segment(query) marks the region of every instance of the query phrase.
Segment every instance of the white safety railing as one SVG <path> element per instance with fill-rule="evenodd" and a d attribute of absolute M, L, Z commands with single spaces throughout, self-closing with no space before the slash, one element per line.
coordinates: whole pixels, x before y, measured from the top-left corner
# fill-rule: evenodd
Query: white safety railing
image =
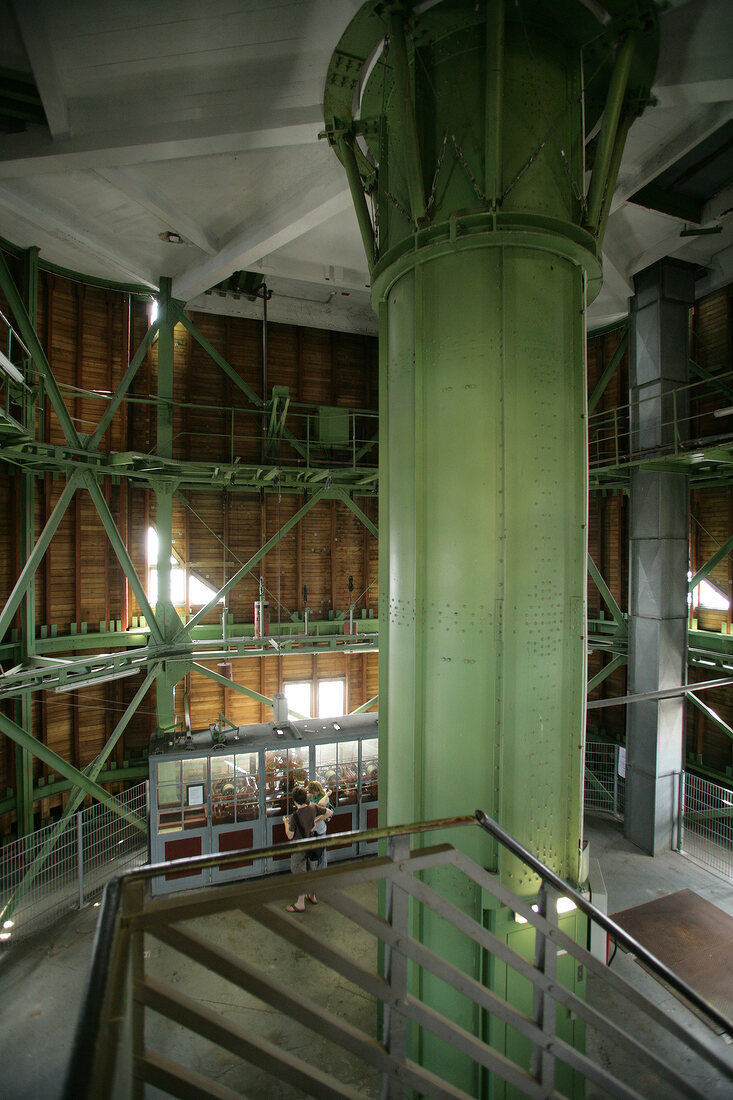
<path fill-rule="evenodd" d="M 145 781 L 119 796 L 121 807 L 129 814 L 127 818 L 114 813 L 105 805 L 97 803 L 73 815 L 65 822 L 49 825 L 0 849 L 0 913 L 3 919 L 0 937 L 7 947 L 45 927 L 70 910 L 84 905 L 100 895 L 107 881 L 113 876 L 147 861 L 147 836 L 130 821 L 132 814 L 146 823 L 148 812 L 148 785 Z"/>
<path fill-rule="evenodd" d="M 704 778 L 687 772 L 684 775 L 680 838 L 680 850 L 714 871 L 733 880 L 733 791 Z"/>

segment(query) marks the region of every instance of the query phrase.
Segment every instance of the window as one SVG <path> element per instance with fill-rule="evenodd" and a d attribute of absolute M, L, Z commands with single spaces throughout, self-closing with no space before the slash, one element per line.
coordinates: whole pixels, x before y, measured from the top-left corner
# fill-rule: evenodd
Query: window
<path fill-rule="evenodd" d="M 318 682 L 318 716 L 324 718 L 344 715 L 345 709 L 345 680 L 322 680 Z"/>
<path fill-rule="evenodd" d="M 148 528 L 148 599 L 154 608 L 158 598 L 157 563 L 158 549 L 158 540 L 157 531 L 152 527 Z M 171 601 L 175 607 L 186 607 L 186 572 L 175 557 L 171 554 Z M 206 605 L 215 594 L 214 590 L 190 572 L 189 577 L 189 607 L 201 607 Z M 220 597 L 219 603 L 224 603 L 224 597 Z"/>
<path fill-rule="evenodd" d="M 313 717 L 312 708 L 311 681 L 306 681 L 284 683 L 283 692 L 288 702 L 288 716 L 295 719 L 299 714 L 306 718 Z"/>
<path fill-rule="evenodd" d="M 731 602 L 719 586 L 705 578 L 688 595 L 688 606 L 695 608 L 700 607 L 704 609 L 722 611 L 728 611 Z M 692 580 L 692 573 L 688 571 L 688 580 Z"/>
<path fill-rule="evenodd" d="M 323 718 L 341 716 L 345 711 L 345 681 L 341 679 L 326 679 L 317 681 L 316 694 L 317 706 L 313 711 L 313 686 L 311 681 L 294 681 L 283 684 L 283 694 L 287 697 L 289 717 L 296 718 L 298 714 L 308 718 L 317 716 Z"/>

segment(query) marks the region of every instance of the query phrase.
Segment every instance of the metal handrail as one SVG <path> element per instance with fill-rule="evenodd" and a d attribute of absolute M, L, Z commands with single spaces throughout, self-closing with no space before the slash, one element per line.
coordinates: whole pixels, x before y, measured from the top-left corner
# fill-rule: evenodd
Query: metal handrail
<path fill-rule="evenodd" d="M 545 913 L 545 887 L 569 899 L 586 915 L 641 961 L 651 973 L 672 988 L 730 1043 L 731 1023 L 651 953 L 542 862 L 482 811 L 478 809 L 473 816 L 462 816 L 361 831 L 351 831 L 318 838 L 319 847 L 334 848 L 348 842 L 392 841 L 451 828 L 477 825 L 525 864 L 541 881 L 539 912 L 532 910 L 532 898 L 515 898 L 516 907 L 537 930 L 537 935 L 567 949 L 569 939 Z M 253 861 L 313 846 L 313 837 L 255 849 L 201 856 L 141 867 L 125 872 L 109 882 L 105 892 L 94 944 L 92 962 L 85 990 L 64 1092 L 64 1100 L 74 1100 L 87 1095 L 90 1081 L 90 1036 L 97 1035 L 102 1024 L 110 986 L 117 982 L 127 962 L 114 959 L 112 949 L 115 937 L 120 931 L 121 912 L 127 888 L 170 872 L 198 871 L 215 866 L 223 868 L 246 859 Z M 706 1051 L 706 1057 L 728 1078 L 733 1079 L 729 1062 L 714 1050 Z M 496 897 L 511 894 L 503 886 Z"/>
<path fill-rule="evenodd" d="M 524 847 L 481 810 L 476 810 L 476 819 L 481 827 L 515 855 L 521 859 L 546 883 L 574 902 L 577 908 L 591 918 L 625 948 L 638 958 L 657 977 L 690 1003 L 719 1030 L 722 1038 L 729 1043 L 733 1042 L 733 1028 L 729 1019 L 722 1014 L 612 919 L 603 913 Z"/>

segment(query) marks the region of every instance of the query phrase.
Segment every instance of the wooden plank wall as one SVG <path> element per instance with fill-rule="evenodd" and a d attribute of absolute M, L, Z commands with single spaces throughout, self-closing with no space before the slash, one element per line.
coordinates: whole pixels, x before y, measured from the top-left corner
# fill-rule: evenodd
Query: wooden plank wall
<path fill-rule="evenodd" d="M 357 613 L 378 613 L 377 542 L 343 503 L 323 501 L 228 595 L 227 610 L 236 622 L 250 623 L 262 573 L 274 623 L 309 608 L 314 619 L 347 609 L 351 598 L 357 599 Z M 91 432 L 148 325 L 145 303 L 43 272 L 39 290 L 39 334 L 79 431 Z M 97 631 L 101 623 L 131 626 L 142 614 L 87 494 L 82 491 L 70 507 L 36 576 L 36 622 L 68 639 L 67 654 L 76 653 L 74 634 Z M 233 492 L 189 492 L 173 503 L 174 552 L 195 576 L 218 588 L 305 502 L 303 496 Z M 218 370 L 181 325 L 175 329 L 174 456 L 183 459 L 260 461 L 262 415 L 252 411 L 238 385 Z M 272 323 L 268 329 L 268 386 L 288 385 L 292 401 L 376 411 L 378 391 L 376 340 Z M 98 753 L 138 685 L 134 679 L 96 690 L 33 699 L 33 732 L 60 754 L 82 767 Z M 268 697 L 288 679 L 345 677 L 349 710 L 377 694 L 377 655 L 329 654 L 235 661 L 232 672 L 239 683 Z M 622 610 L 628 606 L 628 506 L 623 492 L 593 493 L 589 513 L 589 549 Z M 130 401 L 118 411 L 101 445 L 105 451 L 155 451 L 156 345 L 149 352 L 131 388 Z M 195 324 L 255 393 L 262 393 L 262 332 L 260 322 L 197 314 Z M 102 489 L 138 574 L 145 580 L 147 527 L 155 521 L 155 494 L 131 482 L 107 480 Z M 714 371 L 731 367 L 731 287 L 698 302 L 693 315 L 693 352 L 701 366 Z M 221 712 L 238 722 L 260 721 L 266 714 L 260 703 L 193 671 L 176 694 L 181 717 L 187 688 L 194 727 L 205 725 Z M 733 529 L 733 496 L 728 488 L 697 491 L 692 502 L 691 560 L 695 569 Z M 0 466 L 0 508 L 6 519 L 0 538 L 0 599 L 6 598 L 22 566 L 16 534 L 20 520 L 20 476 L 9 466 Z M 715 768 L 731 764 L 731 740 L 695 712 L 687 717 L 691 744 Z M 155 698 L 151 690 L 114 753 L 118 763 L 146 747 L 155 724 Z M 588 340 L 588 389 L 593 389 L 619 342 L 619 330 Z M 36 479 L 35 530 L 40 533 L 63 489 L 64 479 L 47 476 Z M 627 403 L 628 367 L 626 355 L 597 408 L 607 412 Z M 0 785 L 14 786 L 15 752 L 4 737 L 0 741 Z M 603 711 L 603 725 L 608 733 L 623 735 L 625 716 L 621 707 Z M 625 693 L 625 673 L 621 669 L 595 690 L 599 696 Z M 699 621 L 706 629 L 730 628 L 731 614 L 700 612 Z M 733 575 L 729 559 L 716 568 L 712 578 L 726 591 L 733 591 Z M 46 439 L 62 444 L 62 431 L 46 400 Z M 589 581 L 589 612 L 599 618 L 604 607 L 595 586 Z M 722 698 L 708 701 L 733 725 L 733 705 Z M 356 502 L 375 523 L 378 501 L 365 496 Z M 41 815 L 58 812 L 61 798 L 43 800 Z M 304 440 L 309 430 L 304 416 L 293 431 Z M 589 674 L 599 671 L 604 658 L 591 656 Z M 369 435 L 376 422 L 362 417 L 359 428 Z M 45 772 L 36 761 L 36 778 Z M 293 454 L 286 443 L 281 456 Z M 208 619 L 219 620 L 219 608 Z"/>
<path fill-rule="evenodd" d="M 341 502 L 322 501 L 228 596 L 227 612 L 238 623 L 251 623 L 262 572 L 273 622 L 304 611 L 303 585 L 313 619 L 349 609 L 348 576 L 352 576 L 358 608 L 377 615 L 377 542 Z M 42 273 L 39 289 L 38 332 L 78 432 L 91 433 L 148 326 L 147 305 L 128 296 Z M 128 628 L 140 622 L 141 611 L 86 491 L 78 493 L 62 521 L 36 576 L 36 622 L 69 642 L 57 656 L 80 654 L 73 637 L 108 625 Z M 181 324 L 174 333 L 174 458 L 196 461 L 261 461 L 262 415 L 252 409 L 241 389 L 216 366 Z M 302 506 L 305 498 L 290 494 L 191 491 L 173 502 L 174 552 L 190 573 L 218 589 Z M 268 386 L 288 385 L 292 400 L 375 410 L 378 391 L 376 340 L 272 324 L 268 325 Z M 92 691 L 34 696 L 34 735 L 81 768 L 97 756 L 140 682 L 128 679 Z M 130 390 L 130 400 L 119 409 L 101 445 L 102 451 L 156 451 L 157 343 L 147 354 Z M 193 322 L 250 388 L 262 395 L 262 328 L 259 322 L 199 314 Z M 155 523 L 155 493 L 132 482 L 105 480 L 103 493 L 139 576 L 146 585 L 148 526 Z M 317 657 L 292 657 L 280 662 L 281 679 L 345 677 L 348 707 L 355 708 L 376 692 L 377 654 L 353 658 L 328 652 Z M 222 712 L 238 723 L 265 719 L 263 705 L 193 672 L 176 694 L 181 718 L 187 686 L 194 725 L 205 726 Z M 13 467 L 0 466 L 0 507 L 7 520 L 0 535 L 0 600 L 6 599 L 22 567 L 17 532 L 20 523 L 21 481 Z M 119 763 L 146 748 L 155 725 L 155 689 L 150 690 L 111 758 Z M 269 696 L 278 688 L 278 660 L 274 657 L 234 661 L 235 680 Z M 65 486 L 64 477 L 36 478 L 35 521 L 38 536 Z M 4 737 L 0 739 L 0 785 L 15 786 L 14 744 Z M 60 445 L 65 439 L 47 399 L 45 439 Z M 38 817 L 59 814 L 65 795 L 42 801 Z M 376 521 L 377 501 L 364 497 L 357 503 Z M 299 419 L 294 434 L 306 438 L 306 418 Z M 12 817 L 6 814 L 0 833 L 12 830 Z M 36 780 L 49 770 L 35 761 Z M 11 259 L 18 282 L 22 265 Z M 219 622 L 218 607 L 206 621 Z"/>

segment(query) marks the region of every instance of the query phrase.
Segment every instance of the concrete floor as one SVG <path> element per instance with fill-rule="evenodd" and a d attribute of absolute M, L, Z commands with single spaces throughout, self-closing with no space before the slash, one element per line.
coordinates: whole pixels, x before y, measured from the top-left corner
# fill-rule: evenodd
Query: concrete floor
<path fill-rule="evenodd" d="M 55 1100 L 60 1094 L 90 957 L 98 909 L 91 907 L 73 914 L 50 930 L 0 956 L 0 1100 Z M 600 861 L 609 896 L 608 912 L 612 913 L 688 887 L 733 916 L 733 885 L 685 858 L 671 852 L 651 859 L 625 840 L 619 823 L 593 816 L 586 825 L 592 856 Z M 351 1012 L 354 1020 L 367 1029 L 377 1009 L 361 992 L 355 999 L 342 983 L 334 984 L 332 971 L 319 974 L 305 954 L 286 948 L 278 959 L 265 960 L 268 966 L 283 967 L 291 982 L 322 988 L 325 1005 L 342 1015 Z M 205 989 L 202 1000 L 213 1008 L 226 1004 L 227 1014 L 255 1029 L 277 1045 L 285 1039 L 277 1016 L 240 992 L 232 999 L 232 987 L 215 979 Z M 304 1095 L 267 1077 L 254 1077 L 248 1068 L 246 1082 L 242 1080 L 241 1062 L 233 1056 L 216 1064 L 219 1083 L 250 1097 L 283 1100 Z M 675 1013 L 687 1027 L 704 1029 L 673 997 L 651 980 L 633 960 L 619 952 L 612 966 Z M 250 941 L 257 956 L 257 932 L 220 915 L 216 939 L 232 949 Z M 339 915 L 323 906 L 312 908 L 302 919 L 317 922 L 320 931 L 333 938 L 340 936 Z M 151 961 L 159 964 L 173 983 L 178 980 L 175 957 L 154 940 L 150 945 Z M 710 1075 L 695 1082 L 713 1100 L 731 1097 L 730 1084 L 721 1085 Z M 346 1081 L 351 1070 L 347 1054 L 333 1049 L 326 1053 L 334 1070 Z M 155 1024 L 156 1038 L 174 1044 L 179 1042 L 163 1020 Z M 351 1080 L 369 1096 L 379 1096 L 379 1081 Z M 312 1042 L 304 1028 L 300 1036 L 290 1031 L 287 1041 L 297 1053 L 298 1045 Z M 626 1067 L 637 1088 L 643 1086 L 636 1066 Z M 211 1055 L 202 1043 L 199 1063 L 204 1070 Z M 647 1091 L 644 1096 L 668 1098 L 672 1093 Z M 614 1051 L 600 1049 L 600 1057 L 612 1059 Z M 355 943 L 352 948 L 357 954 L 371 949 Z M 145 1097 L 163 1096 L 156 1090 L 148 1090 Z M 594 1002 L 604 993 L 590 990 Z M 601 1097 L 589 1089 L 588 1098 Z M 676 1057 L 672 1044 L 669 1057 Z M 611 1013 L 612 1004 L 603 1005 Z"/>

